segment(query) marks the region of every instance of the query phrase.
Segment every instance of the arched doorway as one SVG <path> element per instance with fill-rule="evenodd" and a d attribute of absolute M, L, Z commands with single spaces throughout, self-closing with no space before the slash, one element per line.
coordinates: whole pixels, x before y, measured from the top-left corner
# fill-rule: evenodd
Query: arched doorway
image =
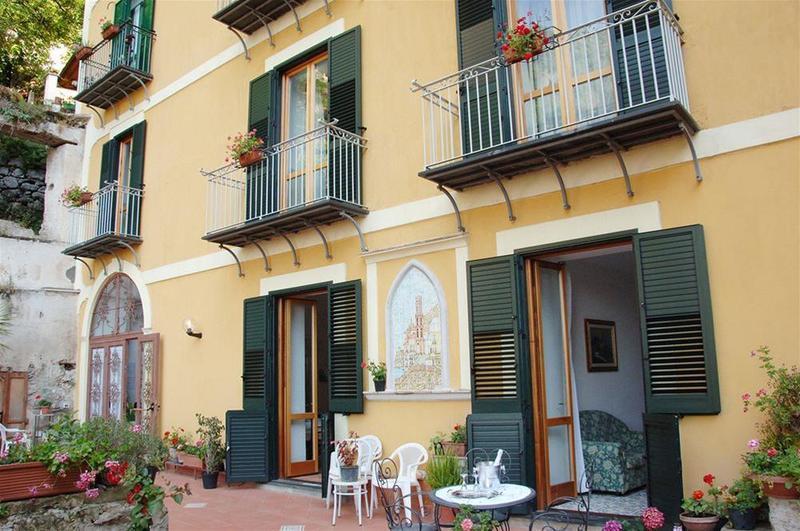
<path fill-rule="evenodd" d="M 104 417 L 130 421 L 144 425 L 150 429 L 155 428 L 157 401 L 158 334 L 145 334 L 142 330 L 144 319 L 141 297 L 132 279 L 125 274 L 114 274 L 106 283 L 101 290 L 91 317 L 90 331 L 87 397 L 87 417 Z"/>

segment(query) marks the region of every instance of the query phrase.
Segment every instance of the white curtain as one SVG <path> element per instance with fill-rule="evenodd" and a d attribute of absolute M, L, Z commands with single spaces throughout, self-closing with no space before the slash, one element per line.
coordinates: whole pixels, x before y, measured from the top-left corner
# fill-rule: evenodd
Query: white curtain
<path fill-rule="evenodd" d="M 578 492 L 587 492 L 587 488 L 585 474 L 585 466 L 582 448 L 582 441 L 579 417 L 579 405 L 573 359 L 570 359 L 570 373 L 572 400 L 572 410 L 574 430 L 575 464 L 576 481 Z M 571 277 L 569 271 L 564 268 L 566 291 L 565 297 L 566 301 L 566 306 L 565 310 L 567 322 L 567 333 L 569 344 L 569 351 L 571 355 L 574 352 L 572 339 L 573 325 L 572 313 L 573 303 L 572 299 L 573 295 Z"/>

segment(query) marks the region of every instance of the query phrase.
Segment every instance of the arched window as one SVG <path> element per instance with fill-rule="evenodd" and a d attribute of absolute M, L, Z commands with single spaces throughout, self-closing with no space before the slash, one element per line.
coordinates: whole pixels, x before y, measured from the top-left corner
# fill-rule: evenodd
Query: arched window
<path fill-rule="evenodd" d="M 141 332 L 143 325 L 143 315 L 141 299 L 138 290 L 129 276 L 118 274 L 111 277 L 102 290 L 93 313 L 90 336 L 94 337 Z"/>
<path fill-rule="evenodd" d="M 98 416 L 114 418 L 145 424 L 152 428 L 155 423 L 157 384 L 156 377 L 158 346 L 158 334 L 143 334 L 144 315 L 140 294 L 131 278 L 123 274 L 116 274 L 110 278 L 100 292 L 92 315 L 90 333 L 88 396 L 88 417 Z"/>
<path fill-rule="evenodd" d="M 419 262 L 411 261 L 398 275 L 391 289 L 387 305 L 387 379 L 388 389 L 396 391 L 425 392 L 448 387 L 446 316 L 446 308 L 442 290 L 435 276 Z"/>

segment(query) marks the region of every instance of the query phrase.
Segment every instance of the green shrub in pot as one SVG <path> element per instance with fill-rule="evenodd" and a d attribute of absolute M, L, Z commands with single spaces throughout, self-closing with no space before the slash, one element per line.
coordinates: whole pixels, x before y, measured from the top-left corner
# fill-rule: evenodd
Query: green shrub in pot
<path fill-rule="evenodd" d="M 433 490 L 448 486 L 457 485 L 461 483 L 461 477 L 460 472 L 461 466 L 459 458 L 449 452 L 444 453 L 433 456 L 427 465 L 426 470 L 426 480 Z"/>

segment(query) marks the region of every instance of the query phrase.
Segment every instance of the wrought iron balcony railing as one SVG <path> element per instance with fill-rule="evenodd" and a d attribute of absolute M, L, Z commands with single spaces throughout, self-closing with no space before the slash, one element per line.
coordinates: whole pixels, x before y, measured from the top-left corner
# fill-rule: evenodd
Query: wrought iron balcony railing
<path fill-rule="evenodd" d="M 141 207 L 143 193 L 141 189 L 123 186 L 115 183 L 105 186 L 95 193 L 90 202 L 69 209 L 70 226 L 68 239 L 69 247 L 64 250 L 64 254 L 81 257 L 94 257 L 119 247 L 127 247 L 131 244 L 141 241 L 140 229 Z"/>
<path fill-rule="evenodd" d="M 349 215 L 364 215 L 367 211 L 362 205 L 361 174 L 361 152 L 367 143 L 364 138 L 329 123 L 263 150 L 259 161 L 244 167 L 235 162 L 215 170 L 201 173 L 207 177 L 208 187 L 205 240 L 242 245 L 250 238 L 262 238 L 279 231 L 293 232 L 309 226 L 329 223 L 342 218 L 342 212 Z"/>
<path fill-rule="evenodd" d="M 550 42 L 543 51 L 532 59 L 509 65 L 503 58 L 495 58 L 425 84 L 413 83 L 412 91 L 421 95 L 423 131 L 424 169 L 421 175 L 428 177 L 440 168 L 509 146 L 555 139 L 573 133 L 631 119 L 661 104 L 679 105 L 687 116 L 689 107 L 681 49 L 682 31 L 674 15 L 662 0 L 648 0 L 566 31 L 549 30 Z M 623 138 L 620 143 L 628 148 Z"/>
<path fill-rule="evenodd" d="M 150 71 L 151 52 L 155 33 L 127 22 L 119 26 L 119 33 L 109 39 L 104 40 L 92 48 L 92 54 L 80 61 L 76 99 L 93 106 L 107 108 L 140 88 L 152 79 Z"/>

